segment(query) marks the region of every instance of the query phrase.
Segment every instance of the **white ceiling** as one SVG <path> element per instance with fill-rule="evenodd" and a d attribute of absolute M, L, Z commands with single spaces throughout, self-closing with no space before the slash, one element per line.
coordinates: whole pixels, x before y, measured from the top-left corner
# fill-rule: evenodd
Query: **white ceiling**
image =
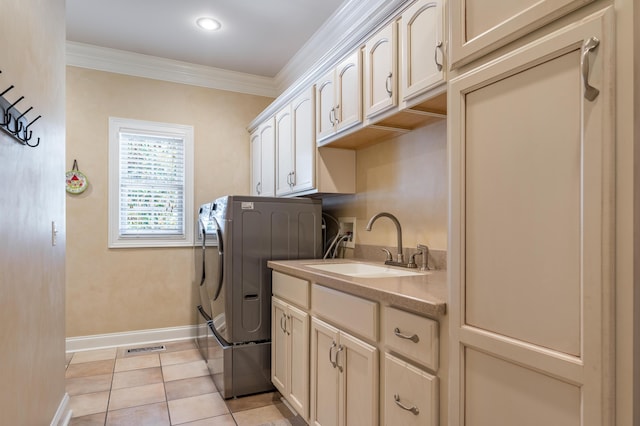
<path fill-rule="evenodd" d="M 339 9 L 344 0 L 66 0 L 67 40 L 86 44 L 132 52 L 265 77 L 275 77 L 334 12 Z M 215 32 L 204 32 L 195 26 L 196 18 L 207 15 L 222 22 L 222 29 Z"/>

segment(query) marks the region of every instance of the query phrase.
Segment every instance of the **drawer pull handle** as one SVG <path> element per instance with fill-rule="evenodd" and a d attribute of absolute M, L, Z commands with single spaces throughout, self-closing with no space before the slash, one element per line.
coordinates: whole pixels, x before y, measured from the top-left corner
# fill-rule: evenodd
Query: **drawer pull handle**
<path fill-rule="evenodd" d="M 590 101 L 594 101 L 599 94 L 599 90 L 589 84 L 589 76 L 590 72 L 589 65 L 589 53 L 596 49 L 600 43 L 599 39 L 595 37 L 591 37 L 591 38 L 584 40 L 582 47 L 581 58 L 581 64 L 582 76 L 584 87 L 584 95 L 586 99 Z"/>
<path fill-rule="evenodd" d="M 414 343 L 418 343 L 419 341 L 419 336 L 415 334 L 411 335 L 411 336 L 403 334 L 401 332 L 399 328 L 395 328 L 394 330 L 394 334 L 398 337 L 409 340 L 413 341 Z"/>
<path fill-rule="evenodd" d="M 329 360 L 333 368 L 336 368 L 336 362 L 334 362 L 332 356 L 333 347 L 334 349 L 336 346 L 336 342 L 334 341 L 330 347 L 329 350 Z M 337 362 L 337 354 L 336 356 L 336 360 Z"/>
<path fill-rule="evenodd" d="M 286 321 L 286 318 L 284 312 L 280 320 L 280 326 L 282 331 L 286 334 L 286 326 L 283 321 Z"/>
<path fill-rule="evenodd" d="M 398 394 L 394 394 L 394 400 L 397 406 L 398 406 L 404 410 L 408 411 L 415 415 L 419 415 L 419 410 L 416 406 L 408 407 L 406 406 L 400 402 L 400 398 Z"/>
<path fill-rule="evenodd" d="M 434 56 L 434 61 L 436 65 L 438 71 L 442 71 L 443 65 L 442 63 L 438 61 L 438 51 L 442 52 L 443 47 L 443 43 L 444 42 L 440 41 L 436 44 Z"/>
<path fill-rule="evenodd" d="M 339 353 L 343 351 L 346 348 L 342 345 L 340 345 L 339 344 L 338 349 L 336 352 L 335 359 L 335 363 L 339 371 L 339 372 L 343 372 L 343 367 L 339 364 L 338 363 L 338 357 Z"/>

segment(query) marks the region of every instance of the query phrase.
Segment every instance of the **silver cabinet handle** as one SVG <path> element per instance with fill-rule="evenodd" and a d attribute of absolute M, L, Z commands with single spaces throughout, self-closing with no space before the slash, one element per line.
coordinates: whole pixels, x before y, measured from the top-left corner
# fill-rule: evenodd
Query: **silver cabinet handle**
<path fill-rule="evenodd" d="M 441 71 L 443 67 L 443 66 L 442 62 L 439 62 L 438 59 L 438 51 L 442 51 L 443 42 L 441 41 L 439 41 L 436 45 L 434 55 L 434 60 L 438 71 Z"/>
<path fill-rule="evenodd" d="M 599 90 L 589 84 L 589 76 L 590 72 L 589 59 L 589 53 L 596 49 L 600 43 L 599 39 L 595 37 L 591 37 L 591 38 L 584 40 L 582 47 L 581 54 L 581 66 L 582 76 L 584 87 L 584 95 L 587 100 L 592 101 L 599 95 Z"/>
<path fill-rule="evenodd" d="M 403 334 L 401 332 L 399 328 L 395 328 L 394 330 L 394 334 L 398 337 L 404 339 L 410 340 L 414 342 L 414 343 L 418 343 L 419 341 L 419 336 L 415 334 L 411 335 L 411 336 Z"/>
<path fill-rule="evenodd" d="M 287 334 L 286 325 L 286 314 L 283 312 L 280 322 L 280 326 L 282 330 L 285 334 Z M 284 324 L 283 326 L 283 322 L 284 320 Z"/>
<path fill-rule="evenodd" d="M 389 72 L 389 73 L 385 82 L 385 88 L 390 98 L 391 96 L 392 98 L 393 91 L 392 93 L 392 88 L 390 87 L 392 82 L 392 72 Z"/>
<path fill-rule="evenodd" d="M 394 400 L 397 406 L 398 406 L 404 410 L 408 411 L 415 415 L 419 415 L 419 410 L 416 406 L 408 407 L 406 406 L 400 402 L 400 397 L 398 394 L 394 394 Z"/>
<path fill-rule="evenodd" d="M 289 185 L 292 186 L 296 185 L 295 184 L 295 171 L 291 171 L 289 175 L 290 175 L 290 181 Z"/>
<path fill-rule="evenodd" d="M 261 182 L 258 182 L 256 185 L 256 192 L 259 196 L 261 193 Z"/>
<path fill-rule="evenodd" d="M 332 355 L 332 351 L 336 346 L 336 342 L 334 341 L 330 347 L 329 350 L 329 360 L 333 368 L 336 368 L 336 362 L 333 361 Z M 337 355 L 336 358 L 337 360 Z"/>
<path fill-rule="evenodd" d="M 333 127 L 336 124 L 333 117 L 335 116 L 335 107 L 333 107 L 329 112 L 329 120 Z"/>
<path fill-rule="evenodd" d="M 335 355 L 335 363 L 337 367 L 340 372 L 343 372 L 343 367 L 339 364 L 338 363 L 338 357 L 339 353 L 343 351 L 346 348 L 342 345 L 339 345 Z"/>
<path fill-rule="evenodd" d="M 340 119 L 337 114 L 338 114 L 339 108 L 340 110 L 340 105 L 336 105 L 334 108 L 334 117 L 335 123 L 336 125 L 340 123 L 341 120 Z"/>

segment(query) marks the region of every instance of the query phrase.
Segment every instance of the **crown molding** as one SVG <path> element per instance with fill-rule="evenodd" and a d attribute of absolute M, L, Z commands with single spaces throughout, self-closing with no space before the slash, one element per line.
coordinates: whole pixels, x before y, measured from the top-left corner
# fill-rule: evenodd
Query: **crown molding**
<path fill-rule="evenodd" d="M 279 93 L 276 87 L 275 79 L 184 62 L 81 43 L 66 41 L 66 65 L 115 73 L 217 89 L 275 98 Z"/>
<path fill-rule="evenodd" d="M 408 0 L 349 0 L 341 5 L 283 68 L 275 77 L 276 86 L 281 93 L 294 84 L 296 80 L 308 74 L 310 70 L 317 70 L 321 73 L 328 68 L 326 64 L 337 62 L 341 57 L 345 56 L 362 43 L 367 35 Z"/>
<path fill-rule="evenodd" d="M 399 12 L 414 0 L 348 0 L 341 8 L 337 10 L 288 63 L 276 77 L 276 84 L 280 92 L 279 96 L 249 124 L 248 130 L 252 131 L 263 121 L 273 115 L 302 90 L 311 85 L 341 60 L 363 45 L 369 37 L 397 16 Z"/>

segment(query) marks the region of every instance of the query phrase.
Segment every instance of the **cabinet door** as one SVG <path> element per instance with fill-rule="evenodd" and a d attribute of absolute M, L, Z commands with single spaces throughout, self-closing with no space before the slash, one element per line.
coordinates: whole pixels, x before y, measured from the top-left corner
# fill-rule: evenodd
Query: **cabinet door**
<path fill-rule="evenodd" d="M 276 195 L 286 195 L 292 191 L 292 176 L 294 171 L 293 164 L 293 149 L 292 126 L 292 119 L 291 106 L 289 104 L 275 115 L 275 137 L 276 143 L 275 147 L 276 153 Z"/>
<path fill-rule="evenodd" d="M 317 144 L 335 132 L 335 85 L 334 81 L 336 72 L 332 69 L 319 80 L 316 84 L 316 138 Z"/>
<path fill-rule="evenodd" d="M 250 190 L 251 195 L 255 196 L 259 195 L 259 191 L 261 182 L 261 170 L 262 166 L 261 149 L 261 144 L 259 128 L 250 135 L 251 169 L 251 186 Z"/>
<path fill-rule="evenodd" d="M 274 119 L 272 118 L 260 126 L 259 129 L 261 149 L 261 176 L 258 195 L 275 197 L 275 138 Z"/>
<path fill-rule="evenodd" d="M 311 325 L 311 408 L 310 424 L 314 426 L 340 426 L 339 417 L 339 378 L 338 370 L 334 365 L 339 340 L 337 329 L 315 318 L 312 318 Z"/>
<path fill-rule="evenodd" d="M 450 51 L 452 68 L 455 68 L 494 50 L 594 0 L 521 0 L 515 1 L 493 0 L 449 0 L 451 19 L 451 40 Z"/>
<path fill-rule="evenodd" d="M 272 296 L 272 310 L 271 333 L 272 338 L 271 353 L 271 378 L 272 382 L 282 395 L 287 395 L 287 385 L 289 378 L 290 363 L 288 359 L 288 347 L 287 316 L 287 305 L 282 301 Z"/>
<path fill-rule="evenodd" d="M 364 79 L 365 85 L 364 89 L 365 93 L 365 116 L 369 118 L 388 109 L 397 105 L 396 77 L 397 39 L 396 35 L 397 31 L 396 23 L 392 22 L 380 31 L 366 43 L 364 50 L 365 76 Z"/>
<path fill-rule="evenodd" d="M 438 426 L 438 378 L 391 355 L 385 353 L 384 364 L 385 385 L 383 395 L 385 419 L 384 426 L 400 425 L 413 426 Z"/>
<path fill-rule="evenodd" d="M 300 415 L 306 420 L 309 416 L 309 315 L 303 311 L 292 306 L 289 306 L 288 325 L 287 329 L 289 333 L 289 374 L 290 380 L 288 389 L 286 394 L 283 394 L 299 415 Z"/>
<path fill-rule="evenodd" d="M 418 0 L 402 14 L 399 22 L 401 46 L 401 61 L 400 68 L 401 72 L 400 87 L 402 100 L 406 101 L 443 82 L 445 73 L 444 60 L 443 36 L 442 29 L 443 9 L 441 0 L 434 1 L 430 0 Z"/>
<path fill-rule="evenodd" d="M 378 398 L 379 383 L 378 376 L 379 367 L 378 362 L 378 352 L 376 348 L 346 333 L 341 332 L 339 345 L 336 354 L 336 362 L 340 376 L 340 390 L 341 400 L 340 411 L 341 425 L 356 426 L 377 426 L 379 421 Z"/>
<path fill-rule="evenodd" d="M 362 85 L 361 80 L 361 53 L 359 49 L 336 67 L 336 95 L 337 103 L 336 108 L 337 114 L 337 131 L 339 132 L 361 122 L 362 101 L 361 90 Z"/>
<path fill-rule="evenodd" d="M 495 425 L 496 417 L 504 424 L 533 425 L 611 425 L 612 330 L 614 153 L 613 80 L 614 76 L 612 8 L 607 8 L 452 80 L 448 93 L 450 108 L 451 232 L 450 303 L 451 373 L 451 424 Z"/>
<path fill-rule="evenodd" d="M 292 102 L 293 149 L 294 151 L 292 156 L 294 163 L 291 178 L 293 192 L 298 192 L 311 189 L 315 186 L 315 154 L 316 150 L 314 122 L 314 94 L 313 87 L 305 91 Z"/>

